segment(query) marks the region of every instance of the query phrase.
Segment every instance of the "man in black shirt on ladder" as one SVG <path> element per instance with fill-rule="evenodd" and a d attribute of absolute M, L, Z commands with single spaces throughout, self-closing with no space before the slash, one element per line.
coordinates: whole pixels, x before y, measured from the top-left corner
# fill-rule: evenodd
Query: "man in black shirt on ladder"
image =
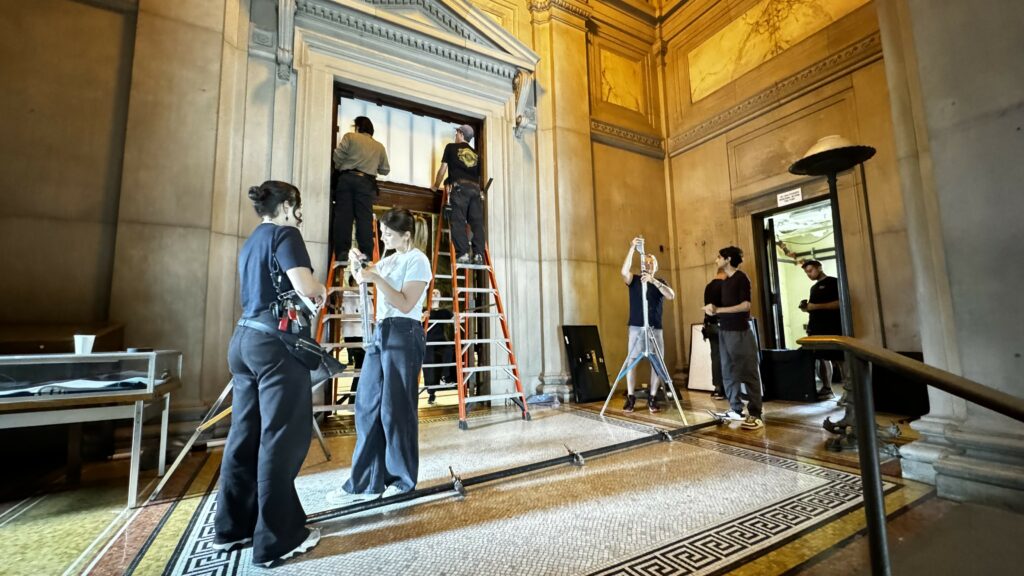
<path fill-rule="evenodd" d="M 446 145 L 432 189 L 437 191 L 443 182 L 451 185 L 449 197 L 451 236 L 456 252 L 457 264 L 483 264 L 486 242 L 482 193 L 480 183 L 481 174 L 480 159 L 476 151 L 469 143 L 474 137 L 474 129 L 468 125 L 463 125 L 456 129 L 454 143 Z M 472 231 L 472 257 L 470 253 L 470 243 L 467 239 L 466 229 L 467 221 Z M 449 178 L 445 180 L 446 172 L 450 172 Z"/>

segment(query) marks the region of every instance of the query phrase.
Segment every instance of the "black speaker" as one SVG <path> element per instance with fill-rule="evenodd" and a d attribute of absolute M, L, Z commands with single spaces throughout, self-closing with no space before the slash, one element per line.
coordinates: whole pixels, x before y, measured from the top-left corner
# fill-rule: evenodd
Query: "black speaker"
<path fill-rule="evenodd" d="M 872 367 L 872 386 L 875 402 L 875 410 L 880 412 L 917 417 L 927 414 L 930 410 L 930 406 L 926 382 L 915 381 L 903 375 L 877 365 Z M 923 361 L 923 355 L 919 352 L 897 352 L 902 355 L 917 361 Z"/>
<path fill-rule="evenodd" d="M 762 350 L 761 373 L 764 391 L 764 400 L 780 400 L 804 402 L 816 402 L 815 363 L 811 351 L 800 349 L 794 350 Z"/>
<path fill-rule="evenodd" d="M 605 400 L 610 390 L 609 380 L 597 325 L 589 325 L 576 326 L 565 325 L 561 327 L 573 388 L 574 401 L 578 403 Z"/>

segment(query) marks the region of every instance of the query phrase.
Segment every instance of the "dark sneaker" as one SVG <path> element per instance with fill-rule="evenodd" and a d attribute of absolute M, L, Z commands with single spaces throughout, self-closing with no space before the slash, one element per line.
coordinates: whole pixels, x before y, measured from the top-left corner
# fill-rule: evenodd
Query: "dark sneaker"
<path fill-rule="evenodd" d="M 714 400 L 722 400 L 726 399 L 725 395 L 723 393 L 719 392 L 713 392 L 710 397 Z"/>
<path fill-rule="evenodd" d="M 623 408 L 624 412 L 632 413 L 634 411 L 636 399 L 635 395 L 627 395 L 627 398 Z"/>
<path fill-rule="evenodd" d="M 275 562 L 288 560 L 293 557 L 304 553 L 316 546 L 320 540 L 321 536 L 321 532 L 319 528 L 313 528 L 309 533 L 306 539 L 295 548 L 282 556 L 278 559 L 265 562 L 254 563 L 259 566 L 267 568 L 271 567 Z"/>
<path fill-rule="evenodd" d="M 478 265 L 482 265 L 486 262 L 484 262 L 484 258 L 482 254 L 476 254 L 473 258 L 473 264 Z"/>
<path fill-rule="evenodd" d="M 647 407 L 650 413 L 657 413 L 661 411 L 661 409 L 658 405 L 657 399 L 652 397 L 648 399 Z"/>
<path fill-rule="evenodd" d="M 760 429 L 764 427 L 764 423 L 760 417 L 749 416 L 742 422 L 741 427 L 746 430 L 755 430 Z"/>
<path fill-rule="evenodd" d="M 456 258 L 456 263 L 466 265 L 471 264 L 471 258 L 468 253 L 460 256 Z"/>

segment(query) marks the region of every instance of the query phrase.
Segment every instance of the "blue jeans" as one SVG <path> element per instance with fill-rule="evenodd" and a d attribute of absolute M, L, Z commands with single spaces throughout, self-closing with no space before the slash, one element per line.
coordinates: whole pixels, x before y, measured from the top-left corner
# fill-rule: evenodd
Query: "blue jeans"
<path fill-rule="evenodd" d="M 380 323 L 374 335 L 373 343 L 366 351 L 356 399 L 355 414 L 357 440 L 352 459 L 351 476 L 343 488 L 348 492 L 358 494 L 376 494 L 393 485 L 404 491 L 415 489 L 418 473 L 418 379 L 425 353 L 425 334 L 421 322 L 407 318 L 387 318 Z"/>

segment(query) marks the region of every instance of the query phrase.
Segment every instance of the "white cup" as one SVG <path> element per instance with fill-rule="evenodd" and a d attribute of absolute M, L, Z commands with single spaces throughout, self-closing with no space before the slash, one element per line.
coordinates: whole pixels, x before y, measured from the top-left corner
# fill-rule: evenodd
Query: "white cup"
<path fill-rule="evenodd" d="M 75 354 L 91 354 L 96 335 L 74 335 Z"/>

